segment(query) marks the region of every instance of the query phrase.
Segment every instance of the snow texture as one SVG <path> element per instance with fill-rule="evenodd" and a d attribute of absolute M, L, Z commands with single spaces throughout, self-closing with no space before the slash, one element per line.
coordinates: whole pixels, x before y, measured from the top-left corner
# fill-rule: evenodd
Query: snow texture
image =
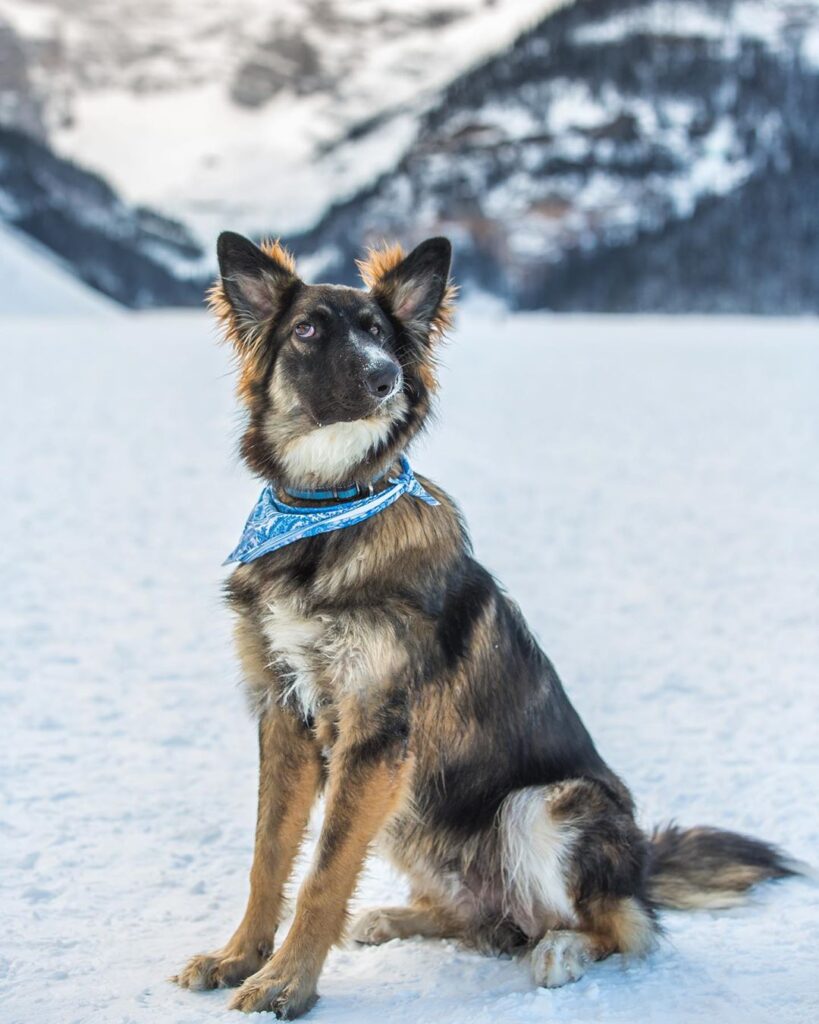
<path fill-rule="evenodd" d="M 164 980 L 191 955 L 221 945 L 240 918 L 246 893 L 255 811 L 255 729 L 244 707 L 219 590 L 223 561 L 259 491 L 232 454 L 238 431 L 227 358 L 201 314 L 0 320 L 5 367 L 0 382 L 3 452 L 0 704 L 5 728 L 0 753 L 0 1020 L 5 1024 L 187 1024 L 241 1019 L 226 1010 L 227 994 L 182 992 Z M 478 554 L 518 598 L 605 756 L 633 786 L 646 825 L 671 817 L 738 828 L 778 842 L 799 858 L 817 861 L 819 598 L 819 351 L 815 321 L 505 317 L 489 308 L 465 313 L 446 361 L 441 420 L 414 456 L 414 465 L 457 495 L 472 527 Z M 680 1022 L 813 1024 L 818 1018 L 819 891 L 806 880 L 762 888 L 747 905 L 731 911 L 663 915 L 668 936 L 646 962 L 607 961 L 560 991 L 535 990 L 524 964 L 482 957 L 447 942 L 413 940 L 331 953 L 310 1021 L 346 1024 L 385 1021 L 487 1024 Z M 381 861 L 370 863 L 356 905 L 401 901 L 405 885 Z"/>
<path fill-rule="evenodd" d="M 28 237 L 0 224 L 0 315 L 14 314 L 87 315 L 114 311 L 117 307 L 106 298 L 73 277 L 71 269 L 61 265 L 51 252 L 40 247 Z"/>

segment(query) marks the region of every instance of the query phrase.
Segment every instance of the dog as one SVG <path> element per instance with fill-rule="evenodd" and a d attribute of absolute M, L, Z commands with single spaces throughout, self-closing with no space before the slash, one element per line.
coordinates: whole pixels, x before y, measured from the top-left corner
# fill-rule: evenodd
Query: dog
<path fill-rule="evenodd" d="M 411 936 L 452 937 L 480 950 L 527 956 L 536 985 L 555 987 L 578 980 L 592 962 L 616 953 L 644 955 L 659 935 L 659 908 L 730 907 L 753 884 L 798 873 L 796 864 L 766 842 L 714 828 L 668 828 L 646 835 L 636 823 L 632 794 L 601 756 L 515 604 L 474 557 L 458 506 L 434 482 L 413 475 L 403 453 L 427 423 L 436 389 L 436 352 L 452 320 L 455 290 L 450 279 L 451 246 L 445 238 L 430 238 L 405 256 L 399 246 L 373 251 L 359 264 L 365 288 L 304 284 L 285 248 L 224 232 L 217 241 L 220 276 L 210 293 L 211 306 L 235 352 L 239 369 L 238 394 L 248 416 L 240 448 L 245 464 L 266 483 L 263 502 L 253 512 L 226 587 L 243 673 L 259 725 L 260 761 L 258 819 L 247 909 L 233 937 L 217 952 L 193 957 L 174 980 L 189 990 L 240 985 L 230 1007 L 295 1019 L 314 1005 L 324 958 L 347 930 L 347 908 L 367 853 L 373 845 L 409 879 L 409 904 L 366 911 L 348 926 L 353 941 L 368 945 Z M 273 947 L 287 882 L 314 803 L 323 792 L 326 807 L 312 867 L 302 885 L 289 931 L 278 949 Z"/>

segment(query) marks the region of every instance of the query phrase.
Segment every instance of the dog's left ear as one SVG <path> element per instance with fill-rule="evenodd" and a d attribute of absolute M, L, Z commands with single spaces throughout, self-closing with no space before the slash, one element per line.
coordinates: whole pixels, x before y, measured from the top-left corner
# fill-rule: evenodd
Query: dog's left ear
<path fill-rule="evenodd" d="M 455 289 L 449 279 L 452 252 L 450 241 L 442 236 L 425 240 L 405 257 L 400 247 L 371 251 L 359 265 L 363 280 L 379 303 L 386 308 L 412 334 L 420 338 L 443 333 L 451 324 Z"/>
<path fill-rule="evenodd" d="M 252 349 L 301 283 L 295 272 L 295 260 L 278 242 L 263 242 L 260 247 L 241 235 L 231 232 L 223 232 L 218 239 L 217 248 L 220 276 L 210 294 L 210 305 L 240 356 L 245 354 L 245 349 Z"/>

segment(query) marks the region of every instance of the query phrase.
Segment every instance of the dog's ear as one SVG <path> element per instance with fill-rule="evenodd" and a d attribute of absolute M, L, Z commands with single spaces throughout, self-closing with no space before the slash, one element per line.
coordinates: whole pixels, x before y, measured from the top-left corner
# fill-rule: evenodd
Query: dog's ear
<path fill-rule="evenodd" d="M 292 255 L 277 242 L 265 242 L 259 247 L 243 236 L 232 232 L 224 232 L 218 237 L 217 248 L 220 276 L 210 294 L 210 304 L 217 317 L 222 323 L 230 339 L 241 355 L 243 347 L 253 348 L 267 328 L 300 283 Z"/>
<path fill-rule="evenodd" d="M 450 326 L 454 308 L 455 289 L 449 278 L 451 259 L 451 245 L 447 238 L 437 237 L 424 241 L 405 257 L 399 246 L 381 250 L 371 250 L 366 260 L 360 261 L 359 266 L 363 279 L 373 295 L 411 334 L 420 339 L 443 333 Z"/>

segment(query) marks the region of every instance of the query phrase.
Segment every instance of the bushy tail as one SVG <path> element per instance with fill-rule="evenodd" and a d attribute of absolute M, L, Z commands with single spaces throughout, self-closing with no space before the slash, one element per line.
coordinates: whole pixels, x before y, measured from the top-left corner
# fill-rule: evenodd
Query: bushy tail
<path fill-rule="evenodd" d="M 741 903 L 747 890 L 758 882 L 806 873 L 804 867 L 768 843 L 736 833 L 708 827 L 684 829 L 672 825 L 655 830 L 650 840 L 651 851 L 648 888 L 651 900 L 658 906 L 677 909 L 712 908 L 725 908 Z"/>

